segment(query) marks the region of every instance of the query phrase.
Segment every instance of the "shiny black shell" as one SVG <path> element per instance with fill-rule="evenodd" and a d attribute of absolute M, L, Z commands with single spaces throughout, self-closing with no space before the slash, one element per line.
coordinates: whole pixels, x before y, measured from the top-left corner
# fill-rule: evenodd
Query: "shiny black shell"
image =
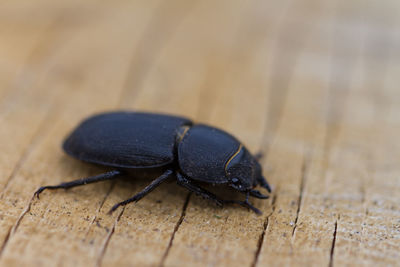
<path fill-rule="evenodd" d="M 193 123 L 186 118 L 159 114 L 131 112 L 112 112 L 93 116 L 82 122 L 67 138 L 63 145 L 64 150 L 70 155 L 80 160 L 101 165 L 122 168 L 152 168 L 159 167 L 171 164 L 175 161 L 175 153 L 176 137 L 179 130 L 182 126 L 189 126 Z"/>
<path fill-rule="evenodd" d="M 204 125 L 193 125 L 186 133 L 179 144 L 178 149 L 178 160 L 182 172 L 192 179 L 210 183 L 225 183 L 227 182 L 225 170 L 226 165 L 231 158 L 238 150 L 240 146 L 240 142 L 236 138 L 225 132 L 216 128 Z"/>
<path fill-rule="evenodd" d="M 68 154 L 80 160 L 105 166 L 130 169 L 135 168 L 155 168 L 168 165 L 172 165 L 188 177 L 198 181 L 217 184 L 227 182 L 226 168 L 229 161 L 239 150 L 241 145 L 238 140 L 226 132 L 210 126 L 199 124 L 194 125 L 190 120 L 182 117 L 149 113 L 127 112 L 112 112 L 92 116 L 81 123 L 69 136 L 64 142 L 63 147 Z"/>

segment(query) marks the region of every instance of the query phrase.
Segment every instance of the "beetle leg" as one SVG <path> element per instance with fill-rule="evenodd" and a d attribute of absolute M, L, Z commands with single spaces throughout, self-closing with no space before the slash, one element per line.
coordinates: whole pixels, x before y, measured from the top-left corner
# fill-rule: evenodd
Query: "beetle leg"
<path fill-rule="evenodd" d="M 268 192 L 271 193 L 271 188 L 267 181 L 266 180 L 263 176 L 259 176 L 261 177 L 258 179 L 260 186 L 265 187 L 263 188 L 267 189 Z"/>
<path fill-rule="evenodd" d="M 250 209 L 256 213 L 257 215 L 261 215 L 262 213 L 259 209 L 255 208 L 252 204 L 247 201 L 241 202 L 243 201 L 240 201 L 236 202 L 244 207 L 246 207 Z"/>
<path fill-rule="evenodd" d="M 189 179 L 188 179 L 181 174 L 177 172 L 177 183 L 190 191 L 195 193 L 198 195 L 202 196 L 203 198 L 208 199 L 213 201 L 219 206 L 223 206 L 224 200 L 220 199 L 214 194 L 206 190 L 195 184 Z"/>
<path fill-rule="evenodd" d="M 252 189 L 251 189 L 249 192 L 251 196 L 261 199 L 267 199 L 270 197 L 266 195 L 264 195 L 260 192 L 258 190 Z"/>
<path fill-rule="evenodd" d="M 248 191 L 246 195 L 246 197 L 245 201 L 241 203 L 244 206 L 249 208 L 255 212 L 256 214 L 261 215 L 262 213 L 259 209 L 255 208 L 249 201 L 249 199 L 250 191 Z"/>
<path fill-rule="evenodd" d="M 146 195 L 152 191 L 157 187 L 163 182 L 169 178 L 173 173 L 173 171 L 171 170 L 167 170 L 160 176 L 154 180 L 140 192 L 133 196 L 133 197 L 121 202 L 116 204 L 112 207 L 108 213 L 110 214 L 114 211 L 119 207 L 121 206 L 125 206 L 127 204 L 132 202 L 136 202 L 143 198 Z"/>
<path fill-rule="evenodd" d="M 199 195 L 207 199 L 213 200 L 217 205 L 221 206 L 224 204 L 238 204 L 242 206 L 246 207 L 252 210 L 257 214 L 262 214 L 262 212 L 249 203 L 248 198 L 249 200 L 250 191 L 246 193 L 246 197 L 245 201 L 231 200 L 223 200 L 218 198 L 217 196 L 210 192 L 198 186 L 188 179 L 183 176 L 182 174 L 178 173 L 177 176 L 178 184 Z"/>
<path fill-rule="evenodd" d="M 34 194 L 38 199 L 40 194 L 43 190 L 49 189 L 57 189 L 62 188 L 66 189 L 74 187 L 88 184 L 101 181 L 114 179 L 117 175 L 118 176 L 122 174 L 122 172 L 118 170 L 114 170 L 109 172 L 94 176 L 84 178 L 76 180 L 70 182 L 66 182 L 53 186 L 44 186 L 39 188 Z"/>
<path fill-rule="evenodd" d="M 262 213 L 259 209 L 255 208 L 249 201 L 250 190 L 246 192 L 246 197 L 245 201 L 231 200 L 226 200 L 224 201 L 225 203 L 238 204 L 242 206 L 250 209 L 256 213 L 256 214 L 261 215 Z"/>

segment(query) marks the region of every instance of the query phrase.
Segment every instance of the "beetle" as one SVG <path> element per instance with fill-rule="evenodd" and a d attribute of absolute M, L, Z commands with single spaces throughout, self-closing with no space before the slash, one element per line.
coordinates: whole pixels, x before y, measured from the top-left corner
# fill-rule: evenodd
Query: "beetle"
<path fill-rule="evenodd" d="M 269 198 L 254 188 L 259 185 L 271 193 L 271 188 L 262 174 L 262 168 L 258 161 L 259 156 L 253 156 L 236 138 L 224 131 L 204 124 L 196 124 L 187 118 L 163 114 L 119 111 L 94 115 L 83 121 L 66 139 L 63 144 L 63 148 L 67 154 L 80 160 L 99 165 L 115 168 L 114 170 L 98 175 L 59 184 L 40 187 L 35 193 L 38 198 L 41 192 L 47 189 L 70 188 L 100 181 L 111 180 L 128 173 L 129 170 L 143 170 L 162 168 L 164 173 L 155 179 L 140 192 L 128 199 L 114 205 L 110 211 L 110 214 L 119 207 L 132 202 L 137 202 L 170 177 L 174 177 L 179 185 L 205 198 L 213 201 L 220 206 L 226 203 L 237 203 L 252 210 L 258 214 L 262 213 L 249 202 L 249 196 L 264 199 Z M 232 200 L 224 200 L 202 187 L 198 183 L 225 184 L 246 195 L 244 201 Z"/>

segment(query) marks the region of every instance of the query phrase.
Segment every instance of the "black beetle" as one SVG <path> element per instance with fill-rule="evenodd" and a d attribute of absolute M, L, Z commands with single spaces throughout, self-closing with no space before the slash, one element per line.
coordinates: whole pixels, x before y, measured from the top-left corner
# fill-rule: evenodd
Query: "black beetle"
<path fill-rule="evenodd" d="M 82 161 L 115 168 L 115 170 L 98 175 L 56 185 L 40 187 L 35 193 L 37 197 L 45 189 L 69 188 L 105 180 L 113 179 L 125 173 L 130 169 L 143 169 L 163 167 L 165 170 L 163 174 L 154 180 L 138 194 L 113 206 L 110 212 L 114 211 L 120 206 L 139 200 L 170 177 L 175 177 L 178 184 L 197 194 L 214 201 L 221 206 L 225 203 L 236 203 L 249 208 L 259 214 L 259 210 L 250 204 L 248 200 L 249 196 L 263 199 L 269 198 L 253 188 L 259 185 L 271 192 L 270 186 L 262 175 L 262 170 L 257 156 L 252 156 L 244 146 L 235 138 L 229 134 L 216 128 L 201 124 L 195 124 L 190 120 L 183 117 L 148 113 L 130 112 L 112 112 L 96 115 L 85 120 L 74 130 L 64 142 L 63 147 L 66 153 Z M 246 195 L 245 201 L 223 200 L 198 185 L 199 181 L 214 184 L 227 184 Z"/>

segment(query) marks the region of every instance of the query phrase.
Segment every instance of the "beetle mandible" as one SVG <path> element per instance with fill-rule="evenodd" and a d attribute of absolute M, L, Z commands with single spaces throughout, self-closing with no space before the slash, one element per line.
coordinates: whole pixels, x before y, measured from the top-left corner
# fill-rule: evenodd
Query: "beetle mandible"
<path fill-rule="evenodd" d="M 216 204 L 221 206 L 225 203 L 236 203 L 251 209 L 256 213 L 262 213 L 249 202 L 249 196 L 264 199 L 269 197 L 254 189 L 258 184 L 271 192 L 271 188 L 263 176 L 261 167 L 257 156 L 253 156 L 236 138 L 222 130 L 202 124 L 195 124 L 190 120 L 182 117 L 160 114 L 133 112 L 111 112 L 95 115 L 85 120 L 68 136 L 63 144 L 63 148 L 67 154 L 82 161 L 115 168 L 114 170 L 98 175 L 56 185 L 40 187 L 35 193 L 37 197 L 45 189 L 69 188 L 101 181 L 114 179 L 124 174 L 131 169 L 148 169 L 162 167 L 165 171 L 140 192 L 132 197 L 113 206 L 110 213 L 116 210 L 119 206 L 138 201 L 170 177 L 175 177 L 178 184 L 195 193 L 215 202 Z M 199 182 L 215 184 L 226 184 L 245 195 L 245 201 L 231 200 L 224 200 L 200 186 Z"/>

